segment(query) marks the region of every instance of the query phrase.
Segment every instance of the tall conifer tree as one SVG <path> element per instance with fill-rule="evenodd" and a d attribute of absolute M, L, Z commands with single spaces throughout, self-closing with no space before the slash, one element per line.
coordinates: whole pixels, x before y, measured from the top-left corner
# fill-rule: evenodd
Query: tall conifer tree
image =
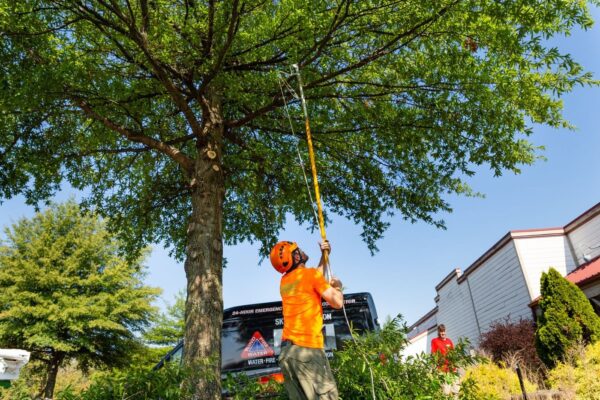
<path fill-rule="evenodd" d="M 577 344 L 584 344 L 596 342 L 600 337 L 600 317 L 596 315 L 591 304 L 583 292 L 574 284 L 566 279 L 552 267 L 547 273 L 543 273 L 541 279 L 541 299 L 539 305 L 542 314 L 538 319 L 536 333 L 536 346 L 540 357 L 547 366 L 553 367 L 558 361 L 562 361 L 567 351 Z"/>

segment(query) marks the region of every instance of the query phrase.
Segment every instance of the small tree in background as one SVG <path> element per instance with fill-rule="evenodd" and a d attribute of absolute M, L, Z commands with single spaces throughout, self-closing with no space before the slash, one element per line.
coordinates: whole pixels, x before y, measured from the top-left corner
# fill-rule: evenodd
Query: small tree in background
<path fill-rule="evenodd" d="M 185 292 L 179 292 L 175 297 L 175 303 L 167 305 L 167 310 L 155 316 L 151 323 L 151 327 L 144 332 L 142 338 L 146 345 L 142 351 L 134 356 L 136 366 L 146 366 L 151 367 L 155 365 L 177 344 L 183 339 L 185 332 Z"/>
<path fill-rule="evenodd" d="M 33 360 L 38 360 L 45 365 L 45 377 L 42 391 L 45 398 L 52 398 L 59 368 L 68 360 L 76 360 L 78 367 L 84 370 L 92 366 L 117 366 L 127 364 L 129 357 L 139 345 L 133 334 L 148 325 L 155 309 L 150 305 L 160 291 L 143 285 L 142 259 L 127 261 L 120 256 L 121 243 L 105 229 L 105 223 L 92 214 L 83 215 L 74 201 L 61 205 L 53 205 L 44 213 L 38 213 L 31 219 L 23 219 L 5 231 L 6 239 L 0 246 L 0 347 L 16 347 L 31 351 Z"/>
<path fill-rule="evenodd" d="M 491 324 L 489 330 L 482 334 L 480 345 L 481 349 L 485 350 L 497 364 L 504 362 L 511 365 L 511 361 L 517 361 L 530 372 L 538 372 L 544 366 L 537 353 L 535 343 L 535 326 L 532 320 L 522 319 L 517 322 L 507 319 L 503 321 L 497 321 Z"/>
<path fill-rule="evenodd" d="M 153 345 L 164 346 L 173 346 L 183 339 L 185 332 L 185 294 L 180 292 L 176 295 L 174 304 L 167 306 L 167 311 L 159 314 L 153 323 L 152 327 L 144 333 L 143 337 L 146 342 Z"/>
<path fill-rule="evenodd" d="M 578 287 L 561 276 L 555 269 L 551 268 L 548 272 L 542 274 L 541 283 L 541 300 L 539 305 L 542 313 L 538 320 L 538 326 L 536 332 L 536 345 L 540 358 L 549 367 L 554 367 L 558 361 L 562 360 L 567 350 L 578 343 L 595 343 L 600 337 L 600 318 L 595 313 L 590 302 Z"/>

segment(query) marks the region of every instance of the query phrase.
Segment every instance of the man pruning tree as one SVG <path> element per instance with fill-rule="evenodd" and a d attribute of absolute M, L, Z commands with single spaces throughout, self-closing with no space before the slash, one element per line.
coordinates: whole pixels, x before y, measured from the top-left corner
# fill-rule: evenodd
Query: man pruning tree
<path fill-rule="evenodd" d="M 565 1 L 353 0 L 208 1 L 172 0 L 0 0 L 0 199 L 23 195 L 28 204 L 41 204 L 67 186 L 81 191 L 83 204 L 110 218 L 110 226 L 127 244 L 126 253 L 133 257 L 149 244 L 166 244 L 184 264 L 187 282 L 184 365 L 202 372 L 183 383 L 191 399 L 220 400 L 223 247 L 245 241 L 262 243 L 261 254 L 267 254 L 290 217 L 303 224 L 311 218 L 306 194 L 297 192 L 303 183 L 302 173 L 289 156 L 307 144 L 302 135 L 293 134 L 283 108 L 289 103 L 295 132 L 302 131 L 301 106 L 289 90 L 281 90 L 277 77 L 296 63 L 302 77 L 321 175 L 325 212 L 345 217 L 364 229 L 361 235 L 372 252 L 395 214 L 409 222 L 424 221 L 442 228 L 454 195 L 474 195 L 466 180 L 477 171 L 490 169 L 497 177 L 508 171 L 517 173 L 540 156 L 540 148 L 532 144 L 533 124 L 566 127 L 560 97 L 581 85 L 596 85 L 595 79 L 568 55 L 553 47 L 551 38 L 593 23 L 587 1 Z M 290 77 L 289 86 L 297 86 L 298 78 Z"/>
<path fill-rule="evenodd" d="M 270 258 L 273 267 L 282 274 L 280 289 L 282 299 L 284 323 L 279 361 L 284 377 L 284 385 L 291 399 L 296 400 L 329 399 L 333 400 L 338 398 L 337 387 L 328 361 L 324 351 L 322 298 L 334 308 L 338 309 L 343 307 L 342 282 L 334 277 L 327 283 L 323 274 L 327 256 L 331 249 L 329 242 L 325 241 L 320 244 L 322 255 L 317 268 L 307 268 L 305 264 L 309 258 L 294 242 L 283 241 L 276 244 L 271 251 Z"/>

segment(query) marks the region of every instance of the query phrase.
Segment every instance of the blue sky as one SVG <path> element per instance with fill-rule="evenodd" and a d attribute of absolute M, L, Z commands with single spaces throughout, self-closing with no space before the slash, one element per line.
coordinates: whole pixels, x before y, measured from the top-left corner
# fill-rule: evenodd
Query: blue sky
<path fill-rule="evenodd" d="M 510 230 L 563 226 L 600 201 L 600 166 L 598 154 L 600 149 L 600 87 L 578 89 L 564 98 L 564 116 L 578 128 L 574 131 L 558 130 L 537 126 L 531 140 L 538 145 L 544 145 L 546 161 L 541 160 L 531 167 L 525 167 L 520 175 L 507 174 L 496 179 L 485 169 L 469 181 L 474 189 L 485 194 L 485 198 L 449 198 L 453 212 L 442 216 L 447 224 L 447 230 L 440 230 L 423 223 L 410 224 L 398 216 L 391 219 L 391 226 L 378 245 L 380 251 L 372 257 L 360 237 L 360 228 L 348 221 L 337 218 L 327 229 L 327 235 L 332 244 L 331 264 L 334 274 L 340 278 L 349 292 L 372 292 L 381 320 L 401 313 L 410 324 L 434 307 L 435 287 L 453 268 L 466 268 Z M 261 264 L 256 246 L 244 244 L 225 248 L 224 253 L 229 262 L 224 274 L 224 295 L 225 307 L 278 300 L 279 276 L 266 261 Z M 185 288 L 185 277 L 182 265 L 169 258 L 166 250 L 157 245 L 148 261 L 147 284 L 163 288 L 163 301 L 171 302 L 176 293 Z M 600 22 L 587 32 L 577 31 L 567 38 L 558 38 L 551 40 L 562 52 L 568 52 L 598 79 L 600 74 Z M 281 239 L 297 241 L 311 257 L 309 264 L 316 263 L 319 256 L 317 243 L 321 239 L 317 229 L 312 233 L 290 221 Z M 0 227 L 4 227 L 22 217 L 30 217 L 34 212 L 18 197 L 0 204 Z M 58 202 L 73 194 L 63 190 L 57 197 Z M 600 10 L 596 8 L 593 12 L 595 20 L 600 20 Z"/>

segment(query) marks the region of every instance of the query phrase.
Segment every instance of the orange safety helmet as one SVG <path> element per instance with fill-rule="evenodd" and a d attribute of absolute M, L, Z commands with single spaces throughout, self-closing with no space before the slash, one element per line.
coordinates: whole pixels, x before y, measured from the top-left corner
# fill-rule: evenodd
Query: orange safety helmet
<path fill-rule="evenodd" d="M 293 256 L 293 252 L 299 248 L 297 243 L 288 241 L 281 241 L 275 245 L 272 249 L 270 253 L 270 260 L 274 268 L 279 272 L 283 274 L 287 272 L 292 267 L 294 263 Z"/>

